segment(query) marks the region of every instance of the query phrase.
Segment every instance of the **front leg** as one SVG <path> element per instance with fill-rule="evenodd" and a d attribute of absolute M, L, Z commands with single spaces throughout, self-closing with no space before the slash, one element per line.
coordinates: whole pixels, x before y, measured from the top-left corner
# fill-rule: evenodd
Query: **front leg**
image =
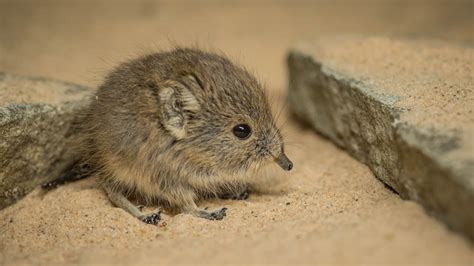
<path fill-rule="evenodd" d="M 132 203 L 121 193 L 115 190 L 108 185 L 104 184 L 103 186 L 111 202 L 116 206 L 121 208 L 140 220 L 148 224 L 156 225 L 161 220 L 160 211 L 153 213 L 146 214 L 141 211 L 139 207 L 136 206 Z"/>
<path fill-rule="evenodd" d="M 222 220 L 226 215 L 227 208 L 226 207 L 222 207 L 212 211 L 208 211 L 207 209 L 203 209 L 199 210 L 199 212 L 197 216 L 203 218 L 211 220 Z"/>
<path fill-rule="evenodd" d="M 227 208 L 223 207 L 210 211 L 206 209 L 202 209 L 197 206 L 193 201 L 192 203 L 190 203 L 184 208 L 184 212 L 187 213 L 191 214 L 197 217 L 204 218 L 210 220 L 222 220 L 226 215 Z"/>

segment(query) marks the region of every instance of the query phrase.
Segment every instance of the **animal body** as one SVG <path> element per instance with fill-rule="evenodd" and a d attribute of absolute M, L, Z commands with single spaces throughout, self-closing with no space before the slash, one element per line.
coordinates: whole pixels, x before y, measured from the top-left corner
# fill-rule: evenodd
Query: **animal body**
<path fill-rule="evenodd" d="M 226 214 L 226 208 L 210 210 L 197 207 L 196 201 L 203 197 L 218 196 L 245 197 L 248 193 L 248 183 L 264 164 L 275 162 L 285 170 L 291 170 L 294 166 L 285 154 L 284 143 L 271 111 L 263 88 L 249 72 L 222 56 L 194 49 L 178 48 L 171 51 L 152 54 L 121 64 L 108 75 L 83 113 L 79 129 L 80 140 L 77 151 L 82 157 L 72 169 L 77 173 L 79 163 L 85 165 L 102 178 L 102 184 L 111 201 L 134 216 L 147 223 L 156 224 L 160 218 L 159 212 L 146 214 L 128 200 L 130 196 L 137 196 L 148 202 L 158 201 L 172 209 L 211 220 L 221 220 Z"/>

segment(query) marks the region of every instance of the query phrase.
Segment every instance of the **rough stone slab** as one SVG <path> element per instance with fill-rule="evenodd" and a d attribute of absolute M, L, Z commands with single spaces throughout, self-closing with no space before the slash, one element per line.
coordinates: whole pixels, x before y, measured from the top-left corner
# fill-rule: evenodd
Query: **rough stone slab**
<path fill-rule="evenodd" d="M 75 111 L 85 104 L 89 89 L 74 84 L 50 80 L 42 78 L 23 77 L 0 73 L 0 209 L 5 207 L 15 202 L 41 183 L 58 175 L 73 159 L 66 151 L 74 132 L 69 131 Z"/>
<path fill-rule="evenodd" d="M 353 156 L 368 165 L 377 177 L 394 189 L 404 198 L 415 200 L 424 206 L 426 210 L 439 218 L 452 228 L 462 232 L 472 240 L 474 236 L 474 68 L 474 50 L 438 42 L 398 40 L 383 38 L 341 38 L 299 43 L 288 55 L 289 78 L 289 97 L 290 107 L 297 117 L 311 125 L 314 129 L 348 151 Z"/>

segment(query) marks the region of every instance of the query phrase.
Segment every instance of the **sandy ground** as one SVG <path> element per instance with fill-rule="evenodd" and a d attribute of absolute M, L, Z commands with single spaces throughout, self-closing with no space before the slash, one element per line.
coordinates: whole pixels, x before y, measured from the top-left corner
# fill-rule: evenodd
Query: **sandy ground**
<path fill-rule="evenodd" d="M 228 215 L 223 221 L 208 221 L 187 215 L 165 216 L 159 226 L 145 225 L 121 210 L 112 206 L 93 178 L 65 186 L 46 194 L 38 189 L 16 204 L 0 212 L 0 265 L 29 264 L 42 265 L 79 263 L 129 265 L 134 264 L 203 263 L 214 264 L 279 263 L 377 264 L 474 265 L 474 250 L 471 244 L 428 215 L 415 203 L 402 200 L 378 181 L 366 167 L 308 129 L 301 128 L 288 116 L 285 132 L 288 142 L 288 154 L 295 164 L 295 170 L 287 174 L 275 168 L 274 176 L 285 182 L 275 187 L 266 186 L 262 193 L 254 194 L 246 201 L 213 200 L 199 204 L 210 207 L 225 206 L 229 208 Z M 176 44 L 198 45 L 205 48 L 223 51 L 255 72 L 271 91 L 272 98 L 283 106 L 280 94 L 286 87 L 285 50 L 297 40 L 309 37 L 346 34 L 406 36 L 418 38 L 437 38 L 471 46 L 474 40 L 472 32 L 472 1 L 417 1 L 408 5 L 403 1 L 368 1 L 334 1 L 298 2 L 291 5 L 284 2 L 228 2 L 220 7 L 208 2 L 173 2 L 159 3 L 145 2 L 134 5 L 123 2 L 103 1 L 97 4 L 71 1 L 50 1 L 39 6 L 36 2 L 0 2 L 0 70 L 27 75 L 40 75 L 94 86 L 99 83 L 103 74 L 117 62 L 131 56 Z"/>

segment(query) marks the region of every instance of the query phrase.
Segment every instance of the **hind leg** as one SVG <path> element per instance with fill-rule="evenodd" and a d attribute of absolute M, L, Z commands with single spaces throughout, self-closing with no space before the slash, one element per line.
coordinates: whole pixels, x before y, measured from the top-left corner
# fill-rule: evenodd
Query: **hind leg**
<path fill-rule="evenodd" d="M 211 211 L 207 210 L 207 208 L 203 209 L 199 208 L 194 202 L 185 207 L 184 210 L 185 213 L 188 213 L 200 218 L 202 218 L 210 220 L 222 220 L 226 215 L 227 208 L 226 207 L 222 207 Z"/>
<path fill-rule="evenodd" d="M 121 193 L 117 191 L 112 189 L 109 185 L 104 184 L 103 187 L 111 202 L 118 207 L 121 208 L 140 220 L 148 224 L 157 224 L 161 220 L 160 211 L 154 213 L 146 214 L 142 212 L 139 208 L 132 203 Z"/>
<path fill-rule="evenodd" d="M 89 165 L 85 163 L 74 163 L 72 167 L 68 170 L 64 174 L 53 180 L 43 184 L 40 186 L 44 189 L 53 189 L 59 186 L 69 182 L 73 182 L 87 177 L 91 175 L 93 171 Z"/>

